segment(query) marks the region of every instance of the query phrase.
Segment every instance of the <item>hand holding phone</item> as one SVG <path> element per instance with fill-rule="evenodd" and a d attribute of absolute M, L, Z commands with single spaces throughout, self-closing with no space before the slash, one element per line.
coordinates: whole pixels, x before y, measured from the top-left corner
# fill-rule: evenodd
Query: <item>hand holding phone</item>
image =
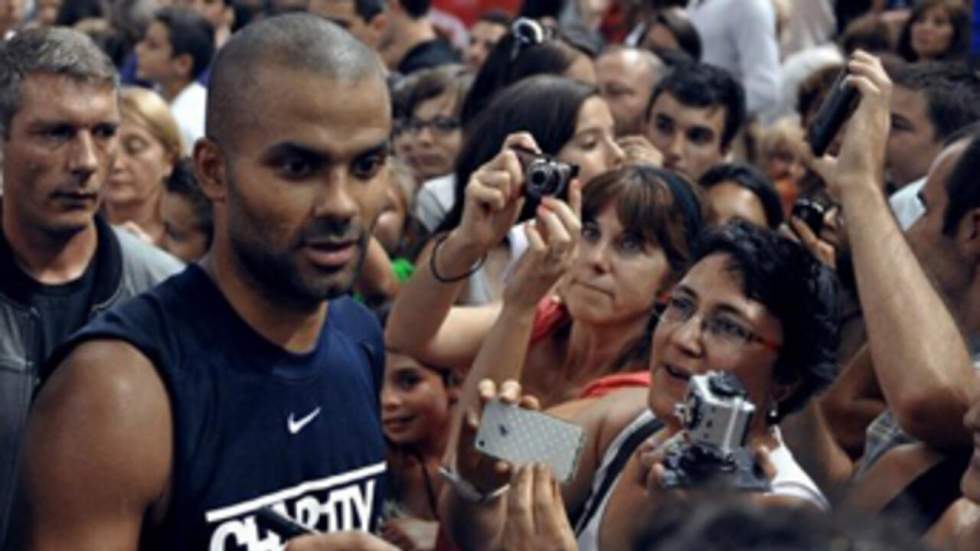
<path fill-rule="evenodd" d="M 574 474 L 584 441 L 584 433 L 581 427 L 549 415 L 505 404 L 495 399 L 486 404 L 475 440 L 476 449 L 485 454 L 511 463 L 517 466 L 533 463 L 542 463 L 549 466 L 558 482 L 565 482 Z"/>

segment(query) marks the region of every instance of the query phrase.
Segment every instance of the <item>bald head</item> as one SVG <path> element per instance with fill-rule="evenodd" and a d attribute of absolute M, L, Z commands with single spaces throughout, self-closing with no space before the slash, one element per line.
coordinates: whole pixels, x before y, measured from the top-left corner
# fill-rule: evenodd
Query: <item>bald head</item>
<path fill-rule="evenodd" d="M 384 72 L 375 53 L 338 26 L 321 18 L 303 13 L 295 13 L 269 18 L 248 26 L 233 36 L 216 57 L 211 74 L 207 104 L 206 135 L 227 145 L 241 123 L 248 123 L 261 116 L 262 102 L 273 99 L 262 93 L 262 79 L 271 71 L 283 71 L 301 73 L 314 77 L 350 82 L 374 79 L 384 83 Z"/>
<path fill-rule="evenodd" d="M 634 48 L 619 47 L 606 50 L 596 61 L 596 72 L 601 94 L 610 106 L 616 125 L 617 136 L 643 133 L 644 110 L 655 85 L 665 72 L 665 66 L 659 58 L 649 51 Z"/>

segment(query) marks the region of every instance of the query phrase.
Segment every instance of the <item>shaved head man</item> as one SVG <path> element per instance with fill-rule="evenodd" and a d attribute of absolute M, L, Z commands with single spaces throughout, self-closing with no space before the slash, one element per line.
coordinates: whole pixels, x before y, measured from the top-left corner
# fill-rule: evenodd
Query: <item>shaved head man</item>
<path fill-rule="evenodd" d="M 646 109 L 654 88 L 666 70 L 664 63 L 651 52 L 634 48 L 619 47 L 607 50 L 596 60 L 596 71 L 600 93 L 609 105 L 613 115 L 617 137 L 644 134 Z"/>
<path fill-rule="evenodd" d="M 290 540 L 287 549 L 394 549 L 369 534 L 377 525 L 384 496 L 385 448 L 377 411 L 384 351 L 380 328 L 372 315 L 346 295 L 356 277 L 370 231 L 385 201 L 384 171 L 391 118 L 382 67 L 372 51 L 332 23 L 308 14 L 290 14 L 263 20 L 234 35 L 216 58 L 210 84 L 205 138 L 197 143 L 193 159 L 202 188 L 214 205 L 214 239 L 209 253 L 199 264 L 88 325 L 57 356 L 59 371 L 42 392 L 30 423 L 26 459 L 28 549 L 277 549 L 287 540 L 267 516 L 282 516 L 325 534 Z"/>

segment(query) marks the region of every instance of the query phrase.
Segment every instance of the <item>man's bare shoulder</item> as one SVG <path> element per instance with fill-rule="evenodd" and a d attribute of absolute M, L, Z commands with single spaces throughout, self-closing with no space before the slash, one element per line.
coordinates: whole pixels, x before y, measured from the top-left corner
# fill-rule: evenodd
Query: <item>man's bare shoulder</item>
<path fill-rule="evenodd" d="M 80 344 L 65 357 L 41 391 L 31 415 L 25 449 L 24 481 L 31 519 L 29 527 L 32 549 L 56 549 L 66 544 L 77 549 L 135 548 L 144 517 L 166 493 L 172 458 L 172 425 L 169 401 L 162 381 L 150 361 L 132 345 L 116 340 L 92 340 Z"/>

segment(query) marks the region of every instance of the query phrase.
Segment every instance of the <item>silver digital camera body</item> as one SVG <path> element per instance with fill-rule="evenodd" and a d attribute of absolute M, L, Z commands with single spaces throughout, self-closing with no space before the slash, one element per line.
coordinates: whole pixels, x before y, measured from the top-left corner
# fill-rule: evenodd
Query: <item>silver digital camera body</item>
<path fill-rule="evenodd" d="M 687 438 L 673 443 L 667 449 L 663 460 L 664 472 L 660 483 L 667 488 L 702 486 L 706 484 L 719 483 L 729 488 L 746 491 L 769 491 L 770 482 L 745 445 L 750 425 L 756 409 L 743 385 L 734 374 L 726 372 L 709 372 L 691 377 L 684 402 L 676 406 L 676 412 L 684 426 Z"/>
<path fill-rule="evenodd" d="M 723 457 L 730 457 L 733 451 L 744 445 L 750 423 L 756 411 L 755 405 L 749 400 L 747 392 L 739 380 L 732 374 L 712 371 L 704 374 L 691 376 L 685 402 L 676 405 L 676 413 L 682 420 L 692 443 L 713 449 Z"/>

